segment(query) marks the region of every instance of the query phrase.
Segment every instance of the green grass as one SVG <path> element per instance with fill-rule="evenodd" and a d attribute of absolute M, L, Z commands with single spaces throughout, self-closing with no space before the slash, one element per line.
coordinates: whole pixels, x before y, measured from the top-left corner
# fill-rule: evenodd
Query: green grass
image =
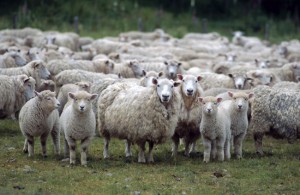
<path fill-rule="evenodd" d="M 79 153 L 77 153 L 77 166 L 70 167 L 67 162 L 63 162 L 56 159 L 53 153 L 51 138 L 47 143 L 49 156 L 46 160 L 41 157 L 41 149 L 38 138 L 36 141 L 34 158 L 29 158 L 22 151 L 24 139 L 19 129 L 17 122 L 8 120 L 0 120 L 0 194 L 126 194 L 132 194 L 137 191 L 143 194 L 256 194 L 300 194 L 300 148 L 299 141 L 291 146 L 286 140 L 276 140 L 269 138 L 264 138 L 264 149 L 268 155 L 260 158 L 256 156 L 252 137 L 247 137 L 244 147 L 244 158 L 240 160 L 233 159 L 227 162 L 214 162 L 207 164 L 202 163 L 202 155 L 203 149 L 200 143 L 198 149 L 199 153 L 190 158 L 186 158 L 182 154 L 183 147 L 179 156 L 176 160 L 171 158 L 171 142 L 166 143 L 155 147 L 154 154 L 155 164 L 137 164 L 137 147 L 133 146 L 133 159 L 125 159 L 123 141 L 112 139 L 110 150 L 112 158 L 104 160 L 102 156 L 103 140 L 98 137 L 94 138 L 90 146 L 88 167 L 85 168 L 79 165 Z M 224 176 L 218 178 L 214 176 L 214 172 L 219 172 Z"/>

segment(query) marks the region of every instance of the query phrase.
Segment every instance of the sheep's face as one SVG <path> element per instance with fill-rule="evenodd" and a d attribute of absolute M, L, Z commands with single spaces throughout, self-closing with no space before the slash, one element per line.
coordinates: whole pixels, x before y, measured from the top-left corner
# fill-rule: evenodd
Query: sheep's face
<path fill-rule="evenodd" d="M 260 60 L 255 59 L 255 63 L 258 68 L 261 69 L 268 68 L 270 65 L 270 61 L 268 60 L 262 61 L 258 61 Z"/>
<path fill-rule="evenodd" d="M 79 90 L 85 91 L 88 92 L 90 91 L 91 83 L 87 82 L 76 82 L 78 83 L 74 83 L 78 86 L 79 86 Z"/>
<path fill-rule="evenodd" d="M 293 64 L 292 67 L 292 69 L 294 76 L 296 82 L 299 82 L 300 72 L 300 64 Z"/>
<path fill-rule="evenodd" d="M 26 65 L 27 62 L 26 59 L 21 56 L 19 52 L 10 52 L 10 55 L 14 60 L 17 66 L 22 66 Z"/>
<path fill-rule="evenodd" d="M 232 99 L 234 107 L 237 111 L 247 111 L 248 109 L 248 105 L 249 105 L 248 101 L 253 95 L 253 93 L 251 93 L 247 94 L 243 92 L 231 93 L 233 92 L 228 92 L 228 94 Z"/>
<path fill-rule="evenodd" d="M 105 60 L 104 64 L 105 62 L 106 72 L 104 73 L 109 74 L 107 73 L 112 73 L 114 68 L 114 62 L 111 60 Z"/>
<path fill-rule="evenodd" d="M 56 97 L 55 93 L 50 91 L 51 90 L 46 90 L 39 93 L 35 91 L 35 93 L 37 97 L 41 102 L 42 107 L 46 110 L 47 110 L 51 112 L 56 109 L 60 106 L 60 102 L 56 99 Z"/>
<path fill-rule="evenodd" d="M 185 96 L 193 97 L 196 94 L 199 82 L 202 78 L 201 76 L 196 77 L 191 75 L 183 75 L 179 74 L 177 75 L 178 79 L 182 81 L 182 83 L 181 87 L 183 92 Z"/>
<path fill-rule="evenodd" d="M 74 110 L 80 113 L 83 113 L 89 110 L 91 110 L 92 105 L 91 102 L 99 95 L 95 94 L 91 94 L 87 92 L 83 91 L 79 91 L 75 93 L 71 93 L 71 92 L 68 94 L 71 99 L 73 100 L 73 104 L 72 105 Z"/>
<path fill-rule="evenodd" d="M 251 74 L 250 77 L 253 79 L 250 82 L 251 86 L 264 85 L 270 85 L 273 81 L 273 74 L 270 73 L 257 70 Z"/>
<path fill-rule="evenodd" d="M 136 78 L 140 78 L 144 76 L 144 74 L 143 70 L 139 64 L 138 61 L 134 60 L 132 61 L 130 61 L 128 65 L 132 70 Z"/>
<path fill-rule="evenodd" d="M 159 79 L 163 74 L 163 72 L 158 73 L 154 71 L 150 71 L 146 73 L 144 70 L 144 81 L 145 87 L 153 86 L 154 85 L 152 81 L 154 80 L 152 79 Z"/>
<path fill-rule="evenodd" d="M 21 75 L 19 79 L 21 80 L 19 81 L 23 83 L 24 93 L 24 95 L 27 102 L 30 99 L 35 97 L 35 92 L 34 94 L 35 88 L 35 80 L 31 77 L 29 77 L 25 75 Z"/>
<path fill-rule="evenodd" d="M 171 79 L 175 80 L 180 66 L 181 66 L 181 63 L 176 61 L 165 61 L 164 63 L 166 67 L 166 74 L 167 74 L 166 76 L 170 79 Z"/>
<path fill-rule="evenodd" d="M 171 99 L 174 91 L 174 87 L 176 87 L 180 85 L 180 83 L 178 82 L 174 82 L 168 79 L 162 79 L 156 80 L 158 79 L 153 79 L 152 81 L 155 86 L 156 84 L 156 89 L 158 97 L 159 97 L 161 102 L 164 103 L 168 103 Z"/>
<path fill-rule="evenodd" d="M 42 57 L 43 53 L 40 49 L 36 48 L 31 48 L 28 52 L 27 54 L 31 60 L 42 60 Z"/>
<path fill-rule="evenodd" d="M 37 72 L 41 79 L 49 79 L 50 77 L 50 73 L 46 67 L 45 68 L 45 63 L 43 61 L 39 60 L 34 60 L 36 61 L 32 61 L 32 65 L 35 71 L 37 71 Z"/>
<path fill-rule="evenodd" d="M 239 75 L 239 74 L 234 75 L 232 74 L 228 74 L 229 77 L 233 79 L 235 87 L 238 89 L 244 89 L 245 84 L 247 80 L 250 80 L 247 76 L 243 74 Z"/>
<path fill-rule="evenodd" d="M 216 114 L 219 104 L 222 100 L 222 98 L 219 98 L 211 96 L 206 96 L 208 97 L 199 97 L 199 100 L 202 104 L 202 112 L 207 115 L 212 115 Z"/>

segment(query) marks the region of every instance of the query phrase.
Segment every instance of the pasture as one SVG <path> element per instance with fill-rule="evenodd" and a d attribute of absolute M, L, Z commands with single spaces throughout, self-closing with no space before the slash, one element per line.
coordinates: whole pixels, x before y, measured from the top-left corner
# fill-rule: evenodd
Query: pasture
<path fill-rule="evenodd" d="M 88 159 L 88 167 L 82 167 L 79 162 L 80 155 L 77 150 L 77 166 L 70 166 L 68 162 L 63 162 L 54 156 L 52 140 L 48 139 L 47 145 L 49 157 L 44 160 L 42 156 L 39 138 L 35 142 L 35 158 L 29 158 L 22 151 L 24 139 L 19 129 L 18 122 L 10 120 L 0 120 L 0 127 L 0 194 L 300 194 L 300 146 L 299 141 L 292 145 L 285 140 L 277 140 L 265 137 L 264 144 L 265 157 L 258 157 L 255 153 L 254 143 L 252 136 L 248 135 L 244 143 L 243 152 L 244 156 L 242 160 L 231 159 L 230 161 L 203 164 L 203 148 L 199 140 L 196 154 L 189 158 L 183 156 L 183 146 L 180 146 L 180 152 L 176 160 L 171 157 L 171 141 L 155 147 L 154 152 L 154 164 L 137 164 L 137 147 L 133 146 L 133 155 L 132 159 L 126 159 L 124 152 L 124 144 L 122 140 L 112 139 L 110 150 L 112 157 L 104 160 L 102 155 L 103 147 L 103 138 L 95 137 L 90 145 Z M 63 151 L 63 143 L 61 138 L 61 151 Z"/>

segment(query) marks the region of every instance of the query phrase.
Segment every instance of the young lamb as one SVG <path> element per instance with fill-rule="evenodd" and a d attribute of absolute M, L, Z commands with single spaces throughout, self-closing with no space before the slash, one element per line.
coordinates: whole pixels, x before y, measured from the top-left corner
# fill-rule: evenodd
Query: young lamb
<path fill-rule="evenodd" d="M 300 97 L 299 88 L 295 90 L 291 88 L 286 87 L 282 88 L 273 88 L 266 86 L 259 86 L 253 89 L 255 95 L 252 104 L 251 109 L 251 115 L 252 117 L 250 125 L 250 130 L 253 134 L 255 142 L 256 152 L 261 155 L 263 155 L 262 144 L 262 139 L 265 134 L 269 134 L 276 138 L 287 138 L 288 142 L 292 143 L 298 138 L 300 138 L 300 111 L 299 107 L 300 103 Z"/>
<path fill-rule="evenodd" d="M 234 149 L 234 153 L 238 159 L 242 158 L 242 143 L 246 135 L 248 127 L 248 118 L 247 114 L 249 102 L 249 98 L 253 97 L 253 93 L 237 92 L 233 93 L 229 91 L 228 94 L 231 98 L 231 100 L 222 101 L 220 105 L 230 115 L 231 127 L 230 125 L 232 140 L 233 138 Z"/>
<path fill-rule="evenodd" d="M 3 118 L 12 115 L 12 118 L 15 119 L 14 114 L 15 113 L 21 109 L 22 107 L 26 102 L 27 101 L 35 96 L 34 92 L 35 88 L 35 80 L 31 77 L 26 76 L 28 75 L 22 75 L 12 76 L 0 75 L 0 95 L 1 93 L 0 100 L 0 118 Z"/>
<path fill-rule="evenodd" d="M 110 138 L 115 137 L 121 139 L 126 139 L 129 147 L 131 143 L 136 143 L 139 147 L 139 153 L 138 162 L 145 163 L 145 143 L 149 142 L 148 162 L 154 162 L 152 151 L 155 144 L 159 144 L 164 142 L 173 135 L 178 121 L 180 98 L 178 93 L 173 89 L 180 84 L 167 79 L 153 79 L 154 86 L 148 87 L 144 87 L 136 85 L 131 85 L 127 83 L 118 83 L 111 85 L 100 94 L 97 105 L 98 113 L 97 117 L 98 123 L 98 128 L 100 133 L 104 138 L 105 145 L 103 154 L 105 159 L 109 157 L 108 149 Z M 126 154 L 130 155 L 130 151 L 126 150 Z"/>
<path fill-rule="evenodd" d="M 50 133 L 54 144 L 55 154 L 58 155 L 60 154 L 60 144 L 59 121 L 59 115 L 57 109 L 60 105 L 55 97 L 55 93 L 47 90 L 40 92 L 36 92 L 36 97 L 28 101 L 22 108 L 19 115 L 19 123 L 22 134 L 25 136 L 25 141 L 23 150 L 26 154 L 28 151 L 28 156 L 31 157 L 34 155 L 34 137 L 40 136 L 41 143 L 42 149 L 42 156 L 47 157 L 46 143 L 48 136 Z"/>
<path fill-rule="evenodd" d="M 92 109 L 92 101 L 99 95 L 95 94 L 91 94 L 87 92 L 83 91 L 79 91 L 74 93 L 69 92 L 69 96 L 72 100 L 72 103 L 71 103 L 65 107 L 60 117 L 60 130 L 64 132 L 65 138 L 65 157 L 70 153 L 70 164 L 75 164 L 76 151 L 76 140 L 81 140 L 81 165 L 87 166 L 87 154 L 86 154 L 89 144 L 95 133 L 96 126 L 96 122 L 95 115 Z"/>
<path fill-rule="evenodd" d="M 226 111 L 219 105 L 223 98 L 218 98 L 211 96 L 201 97 L 200 96 L 199 100 L 202 104 L 202 117 L 200 125 L 200 130 L 203 143 L 204 147 L 204 162 L 207 163 L 212 159 L 218 158 L 219 161 L 224 161 L 224 155 L 226 160 L 230 159 L 230 141 L 231 137 L 230 126 L 230 117 Z"/>
<path fill-rule="evenodd" d="M 204 96 L 204 92 L 199 83 L 201 76 L 196 77 L 191 75 L 184 75 L 178 74 L 177 77 L 182 83 L 179 89 L 179 93 L 181 97 L 181 101 L 180 112 L 177 126 L 174 134 L 172 138 L 173 142 L 173 149 L 172 147 L 173 156 L 176 157 L 179 143 L 179 138 L 184 138 L 185 148 L 185 155 L 189 157 L 189 148 L 191 144 L 196 142 L 200 137 L 200 133 L 199 128 L 202 115 L 200 105 L 198 101 L 198 97 Z"/>

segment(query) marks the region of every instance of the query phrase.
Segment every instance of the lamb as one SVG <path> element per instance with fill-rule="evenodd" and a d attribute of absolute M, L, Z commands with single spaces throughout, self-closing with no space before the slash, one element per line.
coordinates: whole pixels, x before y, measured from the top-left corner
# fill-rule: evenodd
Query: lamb
<path fill-rule="evenodd" d="M 65 156 L 70 155 L 70 164 L 75 164 L 76 151 L 76 140 L 81 140 L 81 165 L 86 166 L 87 164 L 87 155 L 86 153 L 91 140 L 95 133 L 96 126 L 96 122 L 95 115 L 92 109 L 92 101 L 99 95 L 95 94 L 91 94 L 87 92 L 83 91 L 79 91 L 75 93 L 69 92 L 69 97 L 73 100 L 70 104 L 65 107 L 60 117 L 60 131 L 64 131 L 65 141 Z"/>
<path fill-rule="evenodd" d="M 60 103 L 61 106 L 58 108 L 59 114 L 61 114 L 64 108 L 64 107 L 68 100 L 68 93 L 72 92 L 72 93 L 83 90 L 84 91 L 89 92 L 91 87 L 91 83 L 87 82 L 78 82 L 74 84 L 66 84 L 61 87 L 58 94 L 57 98 Z"/>
<path fill-rule="evenodd" d="M 129 61 L 122 63 L 116 63 L 114 67 L 114 71 L 112 71 L 116 74 L 120 74 L 123 78 L 139 78 L 143 76 L 143 68 L 141 67 L 139 62 L 135 60 L 131 61 Z"/>
<path fill-rule="evenodd" d="M 26 64 L 26 60 L 17 52 L 11 51 L 12 52 L 7 52 L 4 54 L 0 56 L 0 68 L 10 68 L 14 67 L 23 66 Z"/>
<path fill-rule="evenodd" d="M 48 79 L 50 76 L 50 72 L 45 68 L 45 64 L 43 61 L 39 60 L 35 60 L 28 63 L 25 66 L 21 67 L 11 68 L 0 69 L 0 74 L 5 75 L 10 75 L 8 76 L 16 75 L 25 74 L 28 76 L 30 76 L 35 79 L 36 83 L 36 88 L 38 88 L 41 84 L 41 79 Z"/>
<path fill-rule="evenodd" d="M 198 81 L 202 80 L 200 76 L 196 77 L 191 75 L 184 75 L 178 74 L 177 77 L 182 83 L 179 89 L 179 93 L 181 97 L 181 101 L 180 112 L 177 126 L 174 134 L 172 137 L 173 143 L 173 147 L 172 151 L 174 157 L 176 157 L 178 148 L 179 140 L 180 138 L 184 138 L 185 148 L 185 156 L 189 156 L 189 148 L 191 144 L 196 142 L 200 138 L 200 134 L 199 127 L 201 119 L 201 109 L 199 109 L 200 105 L 198 101 L 198 97 L 205 95 Z"/>
<path fill-rule="evenodd" d="M 40 136 L 43 157 L 47 157 L 46 142 L 49 134 L 51 134 L 52 139 L 54 146 L 56 156 L 60 154 L 60 142 L 59 121 L 59 117 L 57 109 L 59 107 L 59 103 L 55 97 L 55 93 L 48 90 L 40 92 L 35 92 L 36 97 L 28 101 L 22 108 L 19 115 L 19 123 L 20 129 L 22 133 L 25 137 L 25 141 L 23 151 L 28 154 L 29 157 L 33 157 L 34 153 L 34 137 Z"/>
<path fill-rule="evenodd" d="M 230 126 L 230 117 L 223 108 L 219 105 L 223 98 L 218 98 L 211 96 L 207 96 L 205 97 L 199 97 L 199 100 L 202 104 L 202 117 L 200 125 L 200 130 L 203 143 L 204 147 L 204 162 L 207 163 L 212 159 L 218 158 L 219 161 L 223 161 L 225 155 L 225 159 L 228 160 L 230 159 L 230 141 L 231 137 Z"/>
<path fill-rule="evenodd" d="M 248 110 L 249 100 L 253 95 L 253 93 L 237 92 L 233 93 L 229 91 L 228 94 L 231 98 L 231 100 L 222 101 L 220 105 L 225 111 L 225 112 L 229 113 L 230 119 L 231 125 L 230 123 L 231 134 L 234 146 L 234 153 L 237 159 L 243 158 L 242 157 L 242 144 L 247 132 L 248 126 L 248 118 L 247 114 Z"/>
<path fill-rule="evenodd" d="M 150 87 L 132 86 L 127 83 L 117 83 L 110 86 L 102 92 L 98 100 L 97 106 L 98 112 L 97 121 L 98 119 L 98 129 L 100 133 L 104 138 L 105 145 L 103 154 L 105 159 L 109 157 L 108 149 L 110 138 L 115 137 L 121 139 L 126 139 L 129 147 L 131 143 L 136 143 L 139 147 L 139 153 L 138 162 L 142 163 L 146 163 L 145 154 L 145 144 L 148 140 L 149 144 L 148 162 L 154 162 L 152 151 L 154 144 L 159 144 L 164 142 L 173 135 L 178 121 L 180 98 L 178 93 L 174 90 L 180 83 L 165 79 L 153 79 L 154 86 Z M 130 156 L 131 152 L 126 147 L 126 156 Z"/>
<path fill-rule="evenodd" d="M 276 138 L 287 138 L 288 142 L 292 143 L 298 138 L 300 138 L 300 111 L 299 107 L 300 103 L 300 96 L 299 89 L 295 90 L 287 88 L 275 88 L 273 89 L 267 86 L 257 86 L 253 91 L 255 95 L 252 103 L 252 107 L 251 115 L 252 117 L 250 125 L 250 130 L 253 134 L 255 142 L 256 151 L 259 155 L 263 155 L 262 144 L 262 139 L 265 134 L 269 134 Z"/>
<path fill-rule="evenodd" d="M 25 103 L 30 99 L 34 97 L 35 84 L 35 80 L 31 77 L 29 77 L 26 75 L 8 76 L 4 75 L 0 75 L 0 92 L 1 96 L 0 105 L 0 118 L 3 118 L 12 115 L 13 119 L 15 119 L 14 114 L 15 113 L 20 110 Z"/>

